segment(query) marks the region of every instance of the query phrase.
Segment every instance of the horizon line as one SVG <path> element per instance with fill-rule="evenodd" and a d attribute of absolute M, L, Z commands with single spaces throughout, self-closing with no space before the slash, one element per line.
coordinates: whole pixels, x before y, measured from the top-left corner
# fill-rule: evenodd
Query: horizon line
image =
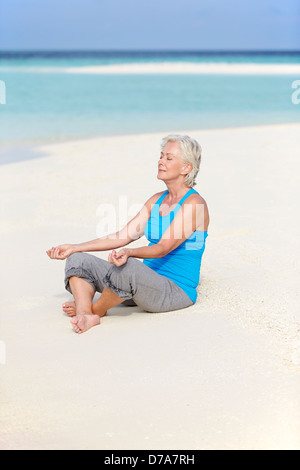
<path fill-rule="evenodd" d="M 259 54 L 263 53 L 265 54 L 288 53 L 300 53 L 300 49 L 87 49 L 79 49 L 73 48 L 75 49 L 0 49 L 0 54 L 7 53 L 172 53 L 212 54 L 216 54 L 220 53 L 225 54 L 243 54 L 247 53 L 252 54 Z"/>

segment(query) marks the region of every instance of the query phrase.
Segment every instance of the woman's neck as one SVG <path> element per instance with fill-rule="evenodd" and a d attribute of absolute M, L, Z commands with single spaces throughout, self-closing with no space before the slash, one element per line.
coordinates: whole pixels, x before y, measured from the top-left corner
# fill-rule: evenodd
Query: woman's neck
<path fill-rule="evenodd" d="M 170 183 L 166 184 L 168 191 L 169 191 L 168 198 L 171 201 L 175 201 L 180 199 L 192 188 L 188 188 L 187 186 L 180 184 L 182 185 L 174 184 L 168 184 Z"/>

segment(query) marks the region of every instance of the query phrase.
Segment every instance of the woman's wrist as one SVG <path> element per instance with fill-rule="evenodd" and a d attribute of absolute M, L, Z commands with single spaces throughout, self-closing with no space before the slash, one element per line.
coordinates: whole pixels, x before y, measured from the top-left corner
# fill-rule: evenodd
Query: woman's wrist
<path fill-rule="evenodd" d="M 71 247 L 72 251 L 72 254 L 77 253 L 83 251 L 80 249 L 80 245 L 78 244 L 73 244 L 71 245 L 72 249 Z"/>

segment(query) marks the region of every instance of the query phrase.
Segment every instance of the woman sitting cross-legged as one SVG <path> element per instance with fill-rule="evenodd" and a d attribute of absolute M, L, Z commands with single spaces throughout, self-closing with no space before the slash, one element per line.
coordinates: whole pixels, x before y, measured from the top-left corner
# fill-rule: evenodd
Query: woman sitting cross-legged
<path fill-rule="evenodd" d="M 74 296 L 74 302 L 66 302 L 62 309 L 71 317 L 71 322 L 75 331 L 80 334 L 100 323 L 100 317 L 104 317 L 109 309 L 122 303 L 136 305 L 149 312 L 163 312 L 186 308 L 194 304 L 197 297 L 196 289 L 199 282 L 201 260 L 204 251 L 209 221 L 209 216 L 206 202 L 193 188 L 199 169 L 201 157 L 201 148 L 197 141 L 187 136 L 171 135 L 162 140 L 157 178 L 166 184 L 167 190 L 155 194 L 148 199 L 138 214 L 120 231 L 95 240 L 79 244 L 66 244 L 51 248 L 47 253 L 51 259 L 66 259 L 65 274 L 65 287 Z M 128 247 L 130 243 L 144 235 L 149 240 L 148 246 L 132 248 Z M 107 251 L 111 251 L 107 261 L 85 252 Z M 101 296 L 93 303 L 95 291 L 101 292 Z"/>

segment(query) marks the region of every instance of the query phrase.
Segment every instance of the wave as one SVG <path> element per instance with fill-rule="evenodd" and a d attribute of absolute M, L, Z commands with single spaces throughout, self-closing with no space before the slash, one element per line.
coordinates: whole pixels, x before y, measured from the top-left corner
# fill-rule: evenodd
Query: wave
<path fill-rule="evenodd" d="M 48 66 L 32 66 L 28 67 L 18 66 L 6 66 L 0 67 L 0 71 L 5 72 L 40 73 L 85 74 L 225 74 L 248 75 L 296 75 L 300 76 L 300 64 L 240 63 L 199 63 L 177 62 L 165 62 L 163 63 L 137 63 L 115 64 L 71 67 L 57 66 L 50 67 Z"/>

